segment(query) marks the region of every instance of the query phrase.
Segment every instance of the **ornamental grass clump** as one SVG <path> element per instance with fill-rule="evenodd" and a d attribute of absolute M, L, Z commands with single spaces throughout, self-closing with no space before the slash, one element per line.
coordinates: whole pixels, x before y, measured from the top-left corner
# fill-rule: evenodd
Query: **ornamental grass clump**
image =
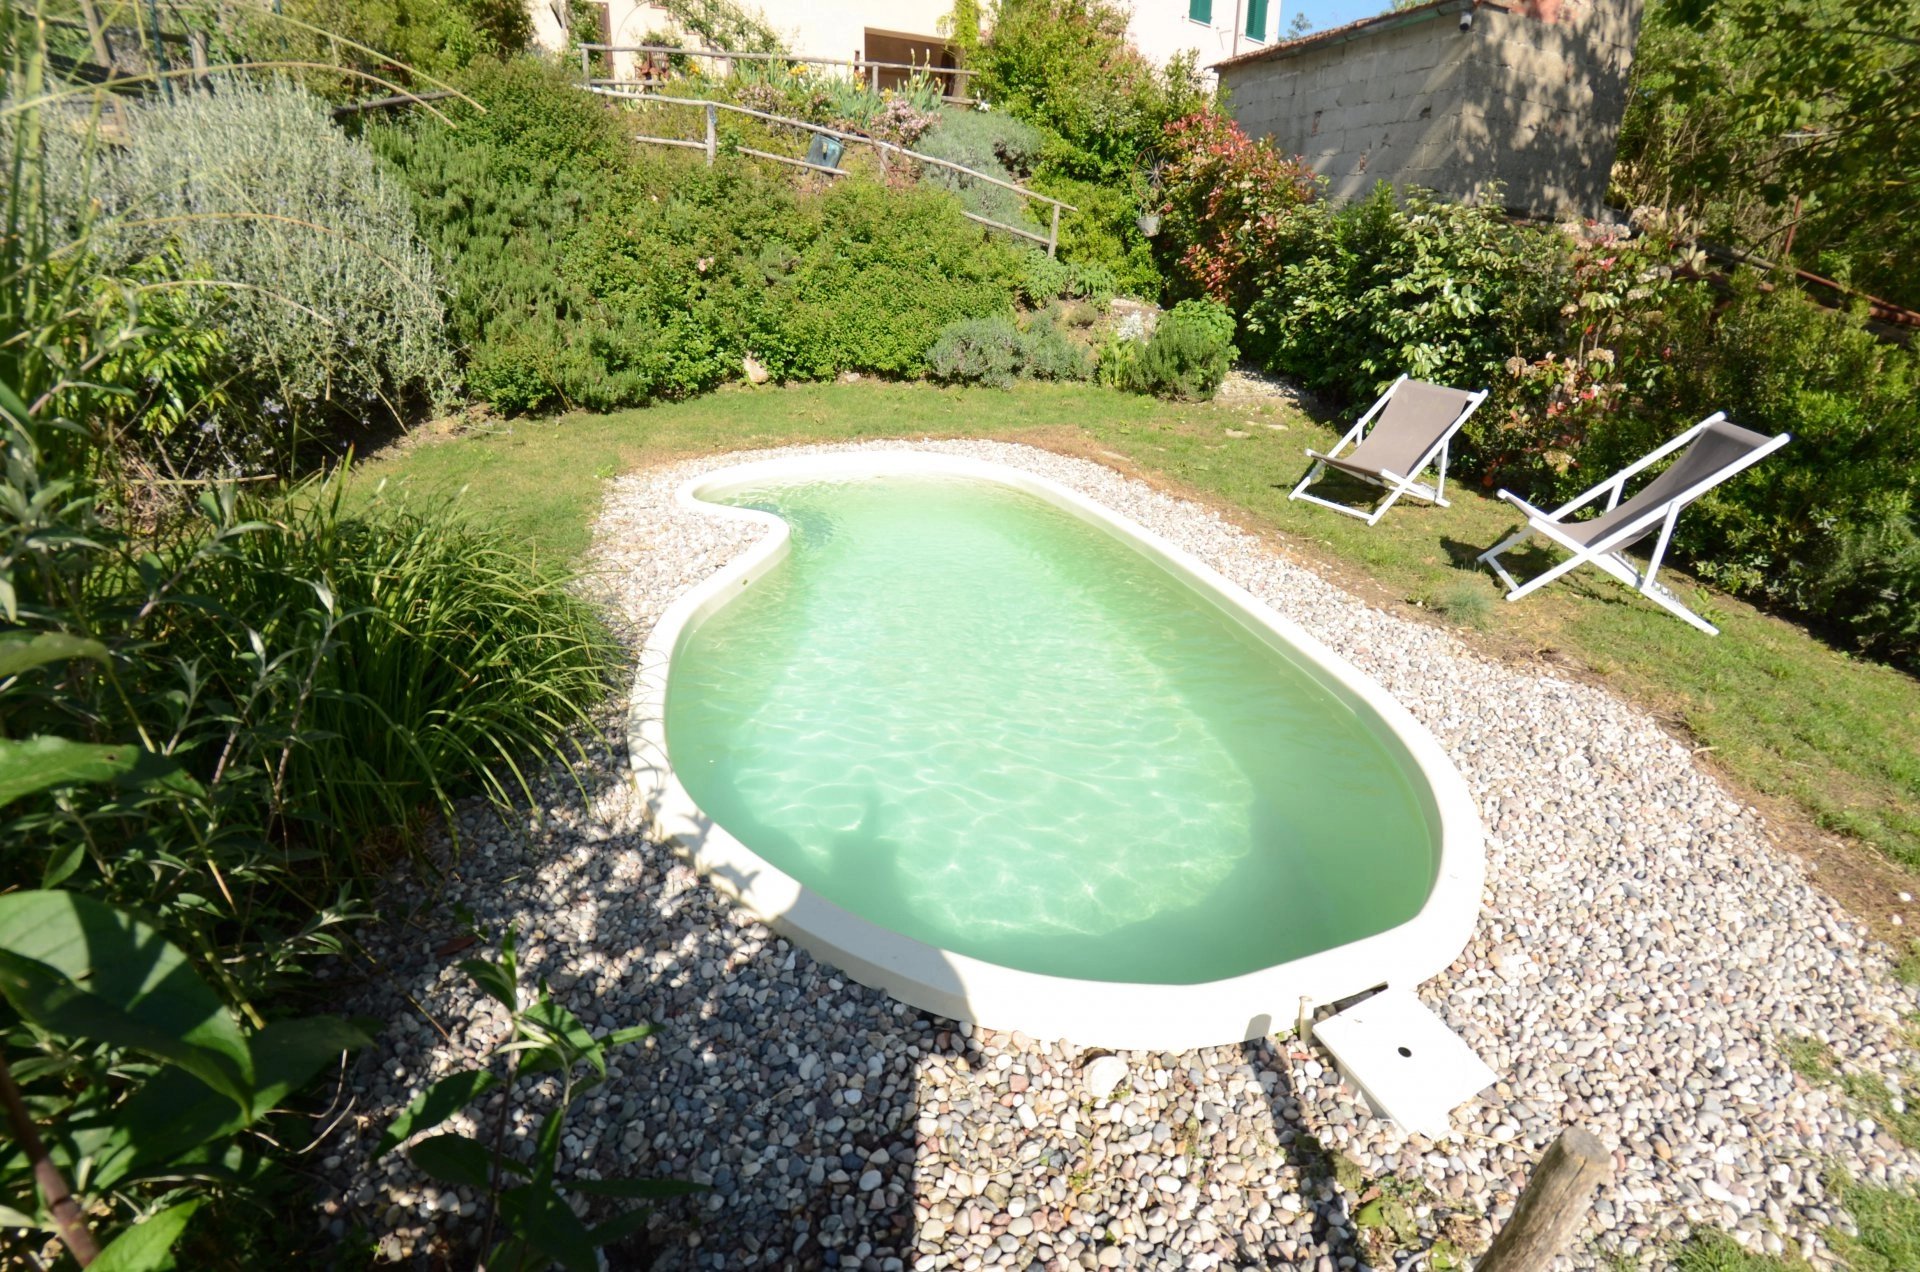
<path fill-rule="evenodd" d="M 190 572 L 196 588 L 217 599 L 224 617 L 215 621 L 179 604 L 169 623 L 177 637 L 203 652 L 207 688 L 232 698 L 244 695 L 254 634 L 275 650 L 311 654 L 314 666 L 305 707 L 287 706 L 304 720 L 286 757 L 282 813 L 305 840 L 343 846 L 395 832 L 406 841 L 424 809 L 437 810 L 451 826 L 454 799 L 479 792 L 503 807 L 528 797 L 527 764 L 557 755 L 559 740 L 590 726 L 586 713 L 604 695 L 616 653 L 592 606 L 571 592 L 566 572 L 530 558 L 515 539 L 442 500 L 403 503 L 383 494 L 358 507 L 347 504 L 344 473 L 270 502 L 239 498 L 232 514 L 258 526 Z"/>

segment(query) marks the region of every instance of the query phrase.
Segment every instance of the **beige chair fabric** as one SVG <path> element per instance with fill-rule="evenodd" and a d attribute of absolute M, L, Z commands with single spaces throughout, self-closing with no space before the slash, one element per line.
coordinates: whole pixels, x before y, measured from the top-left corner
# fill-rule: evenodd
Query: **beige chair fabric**
<path fill-rule="evenodd" d="M 1549 513 L 1502 489 L 1498 496 L 1520 509 L 1528 524 L 1479 557 L 1509 587 L 1508 600 L 1516 600 L 1584 564 L 1592 564 L 1706 633 L 1717 635 L 1719 629 L 1686 606 L 1656 578 L 1679 514 L 1688 504 L 1789 442 L 1788 433 L 1769 437 L 1727 422 L 1723 413 L 1716 413 L 1605 481 Z M 1499 557 L 1537 533 L 1571 552 L 1572 556 L 1523 585 L 1516 582 Z M 1677 451 L 1677 458 L 1630 497 L 1622 498 L 1629 480 Z M 1644 570 L 1624 552 L 1657 532 L 1657 539 Z M 1577 521 L 1570 518 L 1602 495 L 1608 496 L 1606 506 L 1595 517 Z"/>
<path fill-rule="evenodd" d="M 1469 392 L 1401 376 L 1328 455 L 1308 449 L 1314 463 L 1289 497 L 1311 502 L 1376 523 L 1401 494 L 1409 494 L 1440 506 L 1448 506 L 1444 496 L 1446 457 L 1452 438 L 1486 397 L 1485 391 Z M 1326 466 L 1387 489 L 1387 497 L 1370 511 L 1327 500 L 1307 491 Z M 1427 468 L 1438 465 L 1435 484 L 1430 488 L 1416 480 Z"/>

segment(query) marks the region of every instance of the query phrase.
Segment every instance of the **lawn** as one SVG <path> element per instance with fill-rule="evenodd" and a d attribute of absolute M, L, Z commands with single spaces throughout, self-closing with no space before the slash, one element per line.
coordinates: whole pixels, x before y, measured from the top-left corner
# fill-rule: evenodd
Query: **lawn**
<path fill-rule="evenodd" d="M 1598 679 L 1652 711 L 1767 811 L 1789 843 L 1821 861 L 1822 881 L 1886 936 L 1894 913 L 1920 925 L 1920 911 L 1895 896 L 1920 870 L 1920 681 L 1884 666 L 1852 658 L 1792 625 L 1674 575 L 1669 582 L 1724 631 L 1719 638 L 1706 637 L 1592 570 L 1510 605 L 1474 557 L 1518 524 L 1512 510 L 1482 489 L 1453 486 L 1447 509 L 1402 501 L 1377 527 L 1284 497 L 1305 469 L 1304 446 L 1329 447 L 1337 432 L 1285 404 L 1266 401 L 1181 405 L 1091 387 L 1031 385 L 1008 391 L 865 382 L 720 392 L 680 404 L 606 415 L 501 422 L 442 441 L 420 441 L 363 464 L 358 489 L 384 478 L 390 491 L 452 492 L 491 521 L 518 527 L 534 552 L 576 559 L 585 549 L 605 478 L 672 458 L 800 442 L 892 437 L 985 437 L 1018 440 L 1093 458 L 1215 507 L 1248 530 L 1269 535 L 1377 604 L 1421 610 L 1488 654 Z M 1546 561 L 1521 554 L 1516 562 L 1530 570 Z"/>

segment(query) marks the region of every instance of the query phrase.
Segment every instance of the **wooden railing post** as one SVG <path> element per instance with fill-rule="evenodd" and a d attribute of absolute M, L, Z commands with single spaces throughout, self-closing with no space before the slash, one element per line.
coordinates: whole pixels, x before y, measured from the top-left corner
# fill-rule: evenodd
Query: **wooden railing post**
<path fill-rule="evenodd" d="M 710 103 L 705 106 L 705 149 L 707 165 L 711 167 L 715 163 L 717 152 L 717 107 Z"/>
<path fill-rule="evenodd" d="M 584 47 L 579 50 L 580 54 L 581 78 L 583 84 L 591 84 L 590 51 Z"/>
<path fill-rule="evenodd" d="M 1060 205 L 1056 203 L 1051 206 L 1051 220 L 1047 253 L 1049 258 L 1056 257 L 1059 235 L 1060 213 Z"/>
<path fill-rule="evenodd" d="M 1592 1134 L 1578 1127 L 1569 1127 L 1548 1149 L 1537 1166 L 1510 1219 L 1496 1237 L 1488 1253 L 1475 1264 L 1476 1272 L 1533 1272 L 1548 1267 L 1588 1215 L 1595 1188 L 1611 1179 L 1612 1155 Z"/>

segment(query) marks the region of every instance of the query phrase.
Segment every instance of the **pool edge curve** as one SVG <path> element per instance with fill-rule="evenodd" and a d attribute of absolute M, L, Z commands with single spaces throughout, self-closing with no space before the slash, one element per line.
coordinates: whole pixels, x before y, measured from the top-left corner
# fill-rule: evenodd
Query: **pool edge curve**
<path fill-rule="evenodd" d="M 1127 517 L 1058 482 L 1008 465 L 910 448 L 801 453 L 717 468 L 681 483 L 675 502 L 702 515 L 754 525 L 765 532 L 717 572 L 681 595 L 661 614 L 642 647 L 628 715 L 629 760 L 653 830 L 716 887 L 776 931 L 853 979 L 939 1015 L 1040 1038 L 1120 1049 L 1177 1050 L 1234 1043 L 1292 1028 L 1305 1004 L 1317 1007 L 1381 985 L 1411 988 L 1447 968 L 1465 946 L 1477 919 L 1485 873 L 1484 828 L 1464 780 L 1432 734 L 1380 685 L 1313 636 L 1202 561 Z M 991 481 L 1038 496 L 1102 527 L 1298 655 L 1295 661 L 1332 693 L 1374 714 L 1424 781 L 1437 825 L 1434 881 L 1418 913 L 1385 932 L 1220 981 L 1175 985 L 1081 980 L 1025 971 L 946 951 L 860 917 L 796 882 L 706 816 L 674 773 L 667 751 L 665 709 L 671 658 L 683 634 L 781 562 L 790 548 L 788 523 L 774 514 L 707 502 L 700 494 L 762 481 L 938 474 Z"/>

